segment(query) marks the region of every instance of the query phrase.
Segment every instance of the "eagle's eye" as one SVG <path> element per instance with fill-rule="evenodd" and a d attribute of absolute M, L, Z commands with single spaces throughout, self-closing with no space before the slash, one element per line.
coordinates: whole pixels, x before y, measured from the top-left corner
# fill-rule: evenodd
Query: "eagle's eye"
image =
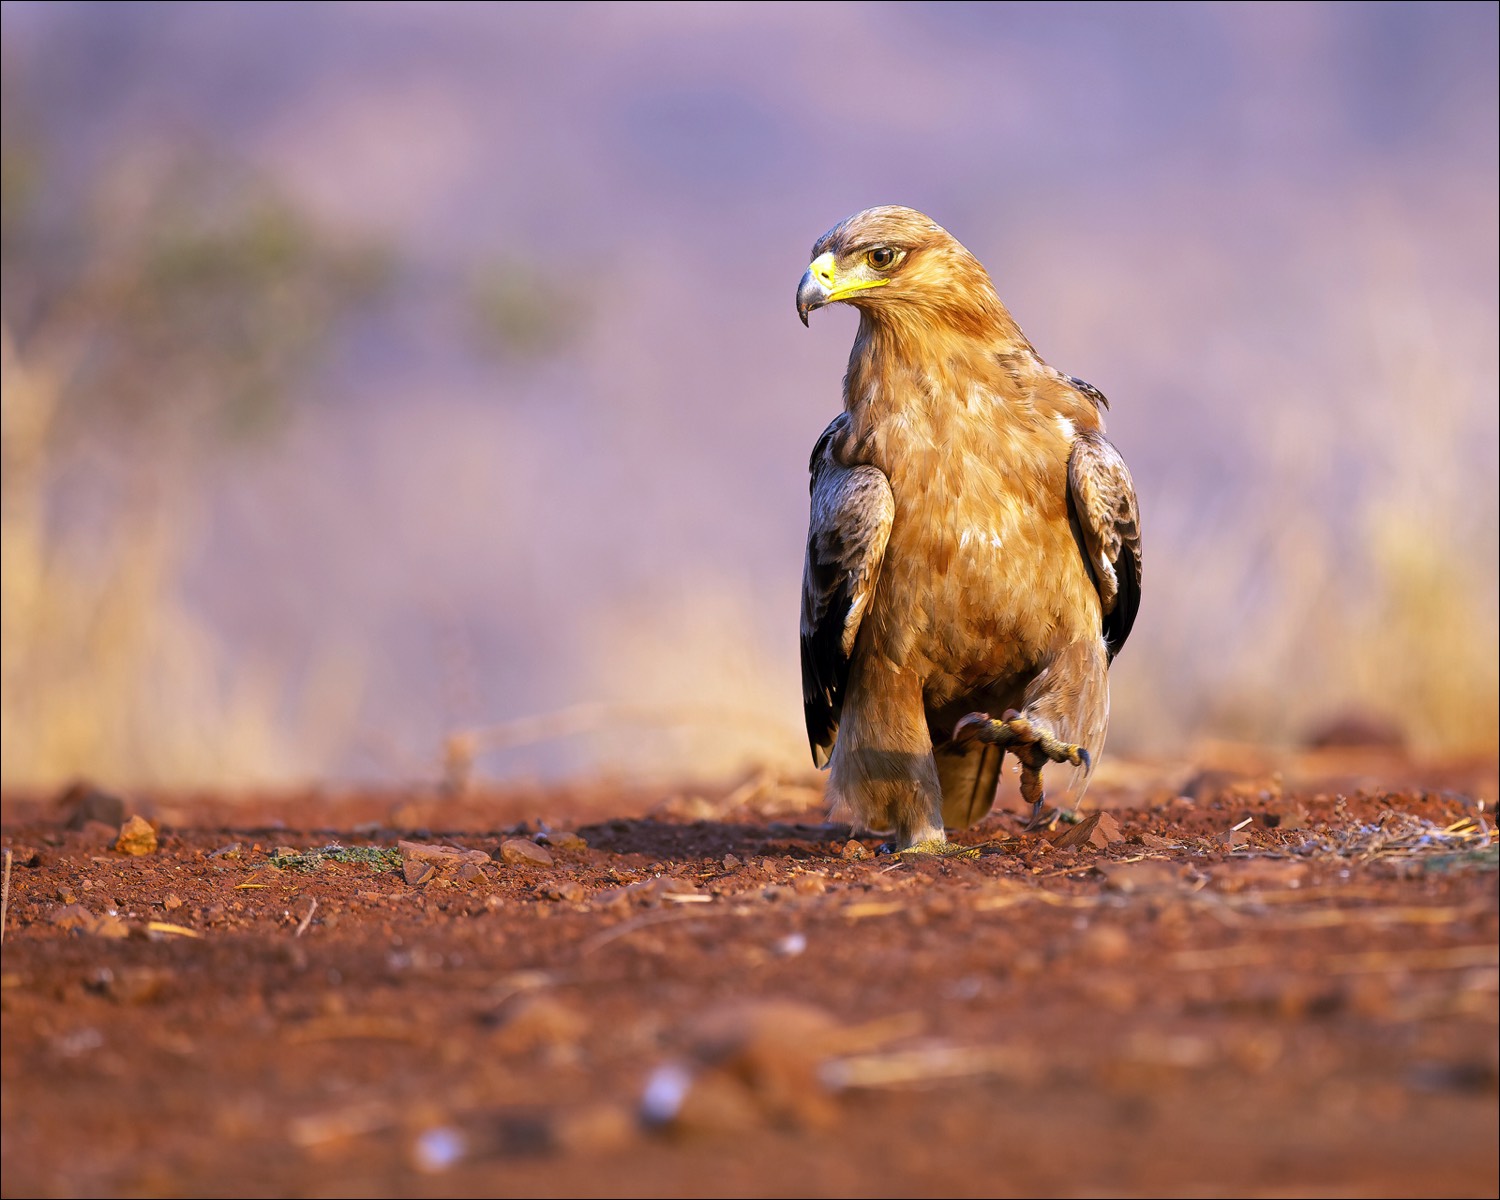
<path fill-rule="evenodd" d="M 897 251 L 889 247 L 877 247 L 866 252 L 866 260 L 870 267 L 876 270 L 885 270 L 893 266 L 899 257 Z"/>

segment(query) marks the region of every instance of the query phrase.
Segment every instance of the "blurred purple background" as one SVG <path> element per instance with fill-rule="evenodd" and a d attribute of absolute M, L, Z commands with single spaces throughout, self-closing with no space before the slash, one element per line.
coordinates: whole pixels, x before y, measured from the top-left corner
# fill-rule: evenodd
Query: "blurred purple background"
<path fill-rule="evenodd" d="M 805 519 L 807 450 L 834 412 L 855 318 L 820 313 L 809 334 L 795 319 L 793 293 L 815 237 L 848 213 L 878 202 L 919 207 L 986 263 L 1002 295 L 1042 354 L 1110 396 L 1109 432 L 1135 471 L 1145 524 L 1147 568 L 1138 628 L 1115 668 L 1114 752 L 1175 750 L 1186 738 L 1300 739 L 1336 716 L 1404 722 L 1419 751 L 1487 749 L 1494 744 L 1497 668 L 1497 7 L 1492 4 L 1090 5 L 107 5 L 9 3 L 3 9 L 6 283 L 5 780 L 45 784 L 86 772 L 121 782 L 398 781 L 433 775 L 454 734 L 485 776 L 719 772 L 751 762 L 802 766 L 795 621 Z M 134 247 L 228 220 L 254 198 L 300 232 L 218 310 L 190 298 L 149 325 L 163 272 Z M 291 346 L 253 390 L 232 382 L 267 344 Z M 243 390 L 253 420 L 217 418 Z"/>

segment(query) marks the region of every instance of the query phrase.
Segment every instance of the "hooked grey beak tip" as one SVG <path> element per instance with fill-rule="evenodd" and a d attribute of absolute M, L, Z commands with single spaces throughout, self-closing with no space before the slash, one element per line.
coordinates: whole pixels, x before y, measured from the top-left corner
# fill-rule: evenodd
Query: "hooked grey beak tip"
<path fill-rule="evenodd" d="M 798 314 L 805 327 L 809 324 L 808 316 L 810 312 L 826 303 L 827 294 L 810 269 L 803 276 L 798 287 L 796 301 Z"/>

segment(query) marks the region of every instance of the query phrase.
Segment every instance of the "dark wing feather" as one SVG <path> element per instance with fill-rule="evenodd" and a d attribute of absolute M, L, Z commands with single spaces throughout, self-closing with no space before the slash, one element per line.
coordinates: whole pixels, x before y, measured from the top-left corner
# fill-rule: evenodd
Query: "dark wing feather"
<path fill-rule="evenodd" d="M 836 739 L 855 638 L 877 581 L 891 527 L 894 504 L 889 482 L 879 469 L 871 465 L 842 466 L 834 454 L 848 421 L 843 415 L 831 424 L 816 445 L 811 462 L 811 510 L 803 581 L 800 636 L 805 721 L 815 764 L 825 766 Z"/>
<path fill-rule="evenodd" d="M 1142 562 L 1137 501 L 1130 473 L 1116 448 L 1098 432 L 1088 431 L 1075 438 L 1068 465 L 1070 507 L 1078 527 L 1081 547 L 1100 596 L 1103 619 L 1103 633 L 1111 661 L 1128 638 L 1139 607 Z"/>
<path fill-rule="evenodd" d="M 1076 377 L 1066 376 L 1062 377 L 1066 383 L 1095 405 L 1096 409 L 1108 409 L 1109 403 L 1106 396 L 1093 385 Z"/>

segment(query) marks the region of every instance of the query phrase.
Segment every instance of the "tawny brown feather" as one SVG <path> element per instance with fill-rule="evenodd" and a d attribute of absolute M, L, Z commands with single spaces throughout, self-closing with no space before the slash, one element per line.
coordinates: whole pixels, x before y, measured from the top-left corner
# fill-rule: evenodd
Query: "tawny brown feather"
<path fill-rule="evenodd" d="M 961 827 L 983 816 L 992 802 L 1002 756 L 995 746 L 951 744 L 953 725 L 968 712 L 1017 710 L 1064 742 L 1082 745 L 1097 758 L 1108 717 L 1107 668 L 1135 619 L 1141 573 L 1138 513 L 1128 469 L 1102 433 L 1103 394 L 1047 366 L 1011 318 L 980 263 L 941 227 L 914 210 L 886 206 L 852 216 L 818 240 L 812 256 L 831 255 L 838 277 L 860 287 L 828 296 L 858 308 L 861 318 L 844 383 L 844 412 L 823 434 L 812 458 L 812 508 L 803 593 L 802 650 L 805 710 L 815 761 L 831 760 L 830 794 L 848 818 L 873 828 L 894 828 L 902 845 L 942 840 L 944 823 Z M 1076 801 L 1092 768 L 1087 761 L 1072 769 L 1067 791 Z M 879 270 L 887 249 L 895 261 Z"/>

